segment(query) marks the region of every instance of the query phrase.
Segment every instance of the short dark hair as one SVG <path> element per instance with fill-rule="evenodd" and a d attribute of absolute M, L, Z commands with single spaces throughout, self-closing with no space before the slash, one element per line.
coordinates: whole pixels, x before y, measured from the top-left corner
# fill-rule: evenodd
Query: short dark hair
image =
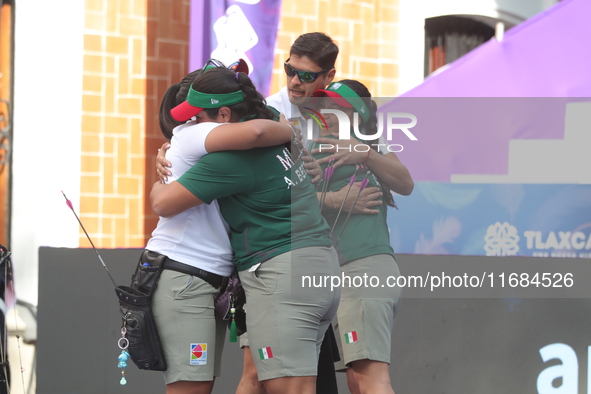
<path fill-rule="evenodd" d="M 301 57 L 307 57 L 324 70 L 333 68 L 335 64 L 339 51 L 339 49 L 335 42 L 326 34 L 319 32 L 313 32 L 311 33 L 306 33 L 301 35 L 295 40 L 290 49 L 290 56 L 295 55 Z"/>

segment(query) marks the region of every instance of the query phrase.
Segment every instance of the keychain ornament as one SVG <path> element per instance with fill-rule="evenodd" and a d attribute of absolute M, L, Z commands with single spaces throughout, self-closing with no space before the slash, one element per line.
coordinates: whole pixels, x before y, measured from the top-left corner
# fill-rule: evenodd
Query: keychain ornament
<path fill-rule="evenodd" d="M 121 370 L 121 374 L 122 376 L 120 380 L 120 385 L 126 385 L 127 382 L 125 376 L 125 369 L 127 366 L 127 361 L 130 356 L 127 350 L 129 345 L 129 341 L 126 337 L 127 328 L 124 325 L 121 329 L 121 333 L 122 337 L 117 342 L 118 346 L 121 350 L 120 356 L 119 354 L 118 359 L 118 366 Z"/>

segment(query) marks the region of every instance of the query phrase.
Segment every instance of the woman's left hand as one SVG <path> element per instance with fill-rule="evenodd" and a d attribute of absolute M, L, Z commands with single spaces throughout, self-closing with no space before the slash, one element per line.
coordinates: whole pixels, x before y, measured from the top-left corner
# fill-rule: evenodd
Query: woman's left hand
<path fill-rule="evenodd" d="M 167 168 L 171 168 L 171 163 L 167 160 L 165 155 L 166 151 L 170 148 L 171 144 L 167 142 L 162 145 L 162 147 L 158 150 L 158 154 L 156 158 L 156 164 L 157 176 L 160 183 L 166 183 L 168 176 L 172 175 L 171 171 Z"/>
<path fill-rule="evenodd" d="M 292 144 L 293 144 L 301 151 L 305 150 L 304 149 L 303 142 L 303 137 L 301 133 L 301 129 L 300 128 L 295 126 L 293 122 L 286 119 L 282 113 L 280 116 L 280 123 L 284 123 L 289 125 L 292 131 Z"/>
<path fill-rule="evenodd" d="M 303 149 L 303 153 L 302 160 L 305 162 L 304 166 L 308 175 L 312 177 L 311 182 L 315 184 L 319 182 L 322 178 L 322 170 L 320 165 L 318 161 L 314 159 L 306 149 Z"/>

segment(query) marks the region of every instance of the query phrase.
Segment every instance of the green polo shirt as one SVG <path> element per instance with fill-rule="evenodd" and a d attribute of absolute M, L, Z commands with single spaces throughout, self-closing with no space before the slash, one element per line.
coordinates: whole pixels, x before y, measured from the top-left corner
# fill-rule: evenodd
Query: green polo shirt
<path fill-rule="evenodd" d="M 239 270 L 245 270 L 258 263 L 291 250 L 312 246 L 330 246 L 329 227 L 319 211 L 315 188 L 310 181 L 300 160 L 294 163 L 287 148 L 282 145 L 273 147 L 259 148 L 246 151 L 228 151 L 212 153 L 205 156 L 177 181 L 185 187 L 201 200 L 208 204 L 217 199 L 223 218 L 231 228 L 230 239 L 234 252 L 234 262 Z"/>
<path fill-rule="evenodd" d="M 394 251 L 390 244 L 389 230 L 387 224 L 387 204 L 382 198 L 383 204 L 372 209 L 380 210 L 378 214 L 356 214 L 352 213 L 345 225 L 348 212 L 342 211 L 335 226 L 334 224 L 338 214 L 338 209 L 323 209 L 322 213 L 330 226 L 334 228 L 332 238 L 335 243 L 341 233 L 340 239 L 336 247 L 339 253 L 340 265 L 361 258 L 379 254 L 389 254 L 394 256 Z M 356 182 L 361 182 L 366 175 L 367 171 L 356 170 L 356 165 L 345 165 L 336 168 L 328 184 L 328 191 L 337 191 L 349 185 L 351 176 L 356 173 Z M 370 173 L 368 187 L 381 187 L 377 178 L 374 174 Z M 324 205 L 333 208 L 329 192 L 325 196 Z M 313 155 L 317 160 L 333 153 L 320 153 Z M 318 147 L 318 143 L 312 143 L 310 150 Z M 323 189 L 323 183 L 319 183 L 318 191 Z M 326 163 L 322 165 L 323 172 L 328 164 Z"/>

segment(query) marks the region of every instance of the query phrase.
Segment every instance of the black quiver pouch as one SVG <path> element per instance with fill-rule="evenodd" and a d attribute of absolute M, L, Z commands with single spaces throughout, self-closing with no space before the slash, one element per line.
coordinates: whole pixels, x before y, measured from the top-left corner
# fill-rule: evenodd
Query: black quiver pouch
<path fill-rule="evenodd" d="M 116 291 L 119 302 L 123 326 L 125 330 L 125 336 L 129 343 L 127 350 L 132 360 L 139 369 L 148 370 L 165 371 L 167 367 L 161 342 L 152 310 L 151 297 L 157 286 L 159 278 L 163 268 L 163 264 L 167 257 L 158 253 L 145 250 L 141 256 L 132 279 L 131 286 L 117 286 Z"/>

